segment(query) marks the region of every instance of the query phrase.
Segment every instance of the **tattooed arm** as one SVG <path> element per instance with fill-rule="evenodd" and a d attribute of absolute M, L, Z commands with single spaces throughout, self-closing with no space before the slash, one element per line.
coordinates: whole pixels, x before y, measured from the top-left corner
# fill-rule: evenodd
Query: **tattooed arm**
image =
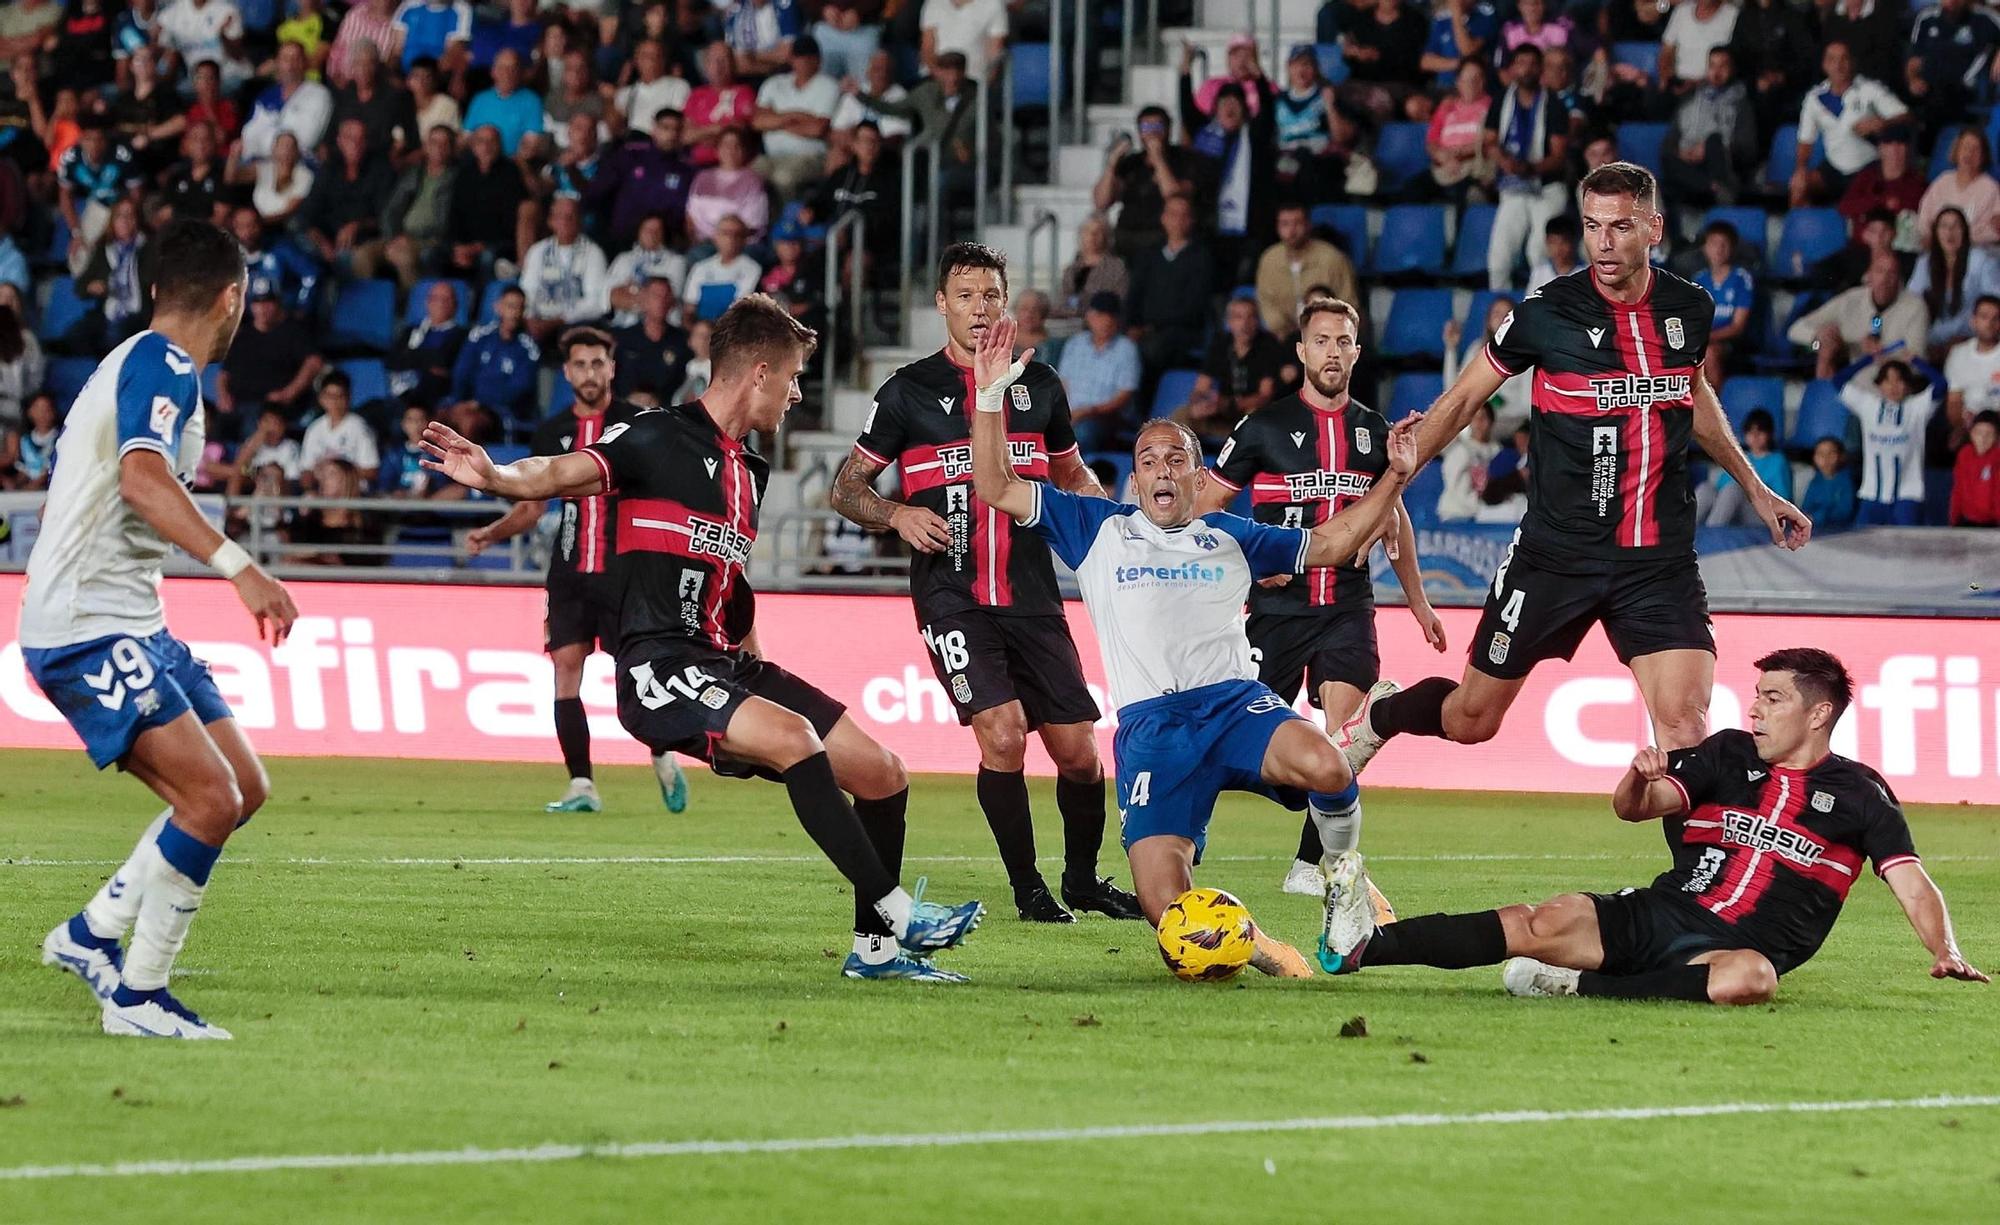
<path fill-rule="evenodd" d="M 948 525 L 941 517 L 926 509 L 884 498 L 873 489 L 873 481 L 885 466 L 857 451 L 849 456 L 836 476 L 830 495 L 831 506 L 845 518 L 871 531 L 893 530 L 908 544 L 919 552 L 934 553 L 949 547 L 951 539 Z"/>

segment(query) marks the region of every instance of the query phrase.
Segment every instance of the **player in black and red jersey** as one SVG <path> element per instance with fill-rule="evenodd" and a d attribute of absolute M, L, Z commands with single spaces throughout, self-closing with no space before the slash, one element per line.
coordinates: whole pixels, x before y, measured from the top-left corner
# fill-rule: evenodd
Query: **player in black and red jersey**
<path fill-rule="evenodd" d="M 558 742 L 571 781 L 565 796 L 544 806 L 548 812 L 599 812 L 602 803 L 594 785 L 590 733 L 580 694 L 584 664 L 593 650 L 615 650 L 618 603 L 610 568 L 616 547 L 615 511 L 608 496 L 598 495 L 563 500 L 560 524 L 546 579 L 545 645 L 555 672 L 554 721 Z M 576 394 L 573 406 L 542 421 L 532 437 L 531 454 L 550 457 L 578 450 L 599 440 L 608 429 L 631 420 L 642 410 L 610 394 L 616 375 L 613 338 L 596 328 L 580 327 L 565 331 L 559 342 L 565 376 Z M 541 499 L 517 501 L 503 517 L 468 534 L 465 547 L 470 556 L 534 528 L 547 508 Z M 653 762 L 666 807 L 674 813 L 685 810 L 688 794 L 686 780 L 672 753 L 656 755 Z"/>
<path fill-rule="evenodd" d="M 1137 920 L 1143 916 L 1135 897 L 1095 873 L 1107 818 L 1105 778 L 1092 727 L 1101 714 L 1090 693 L 1069 631 L 1047 543 L 975 497 L 968 417 L 975 392 L 972 364 L 978 340 L 1006 311 L 1008 289 L 1004 254 L 977 243 L 947 247 L 939 262 L 936 303 L 948 331 L 943 350 L 899 369 L 880 389 L 866 426 L 834 483 L 833 507 L 863 528 L 895 531 L 912 547 L 911 589 L 916 615 L 937 679 L 980 746 L 977 796 L 996 840 L 1022 920 L 1072 923 L 1039 874 L 1024 764 L 1027 735 L 1037 730 L 1057 769 L 1056 795 L 1066 837 L 1061 899 L 1070 908 Z M 1079 454 L 1063 384 L 1051 366 L 1031 360 L 1010 390 L 1007 431 L 1016 473 L 1073 492 L 1105 496 Z M 904 502 L 882 498 L 871 486 L 877 475 L 892 464 L 899 466 Z"/>
<path fill-rule="evenodd" d="M 1305 379 L 1300 391 L 1269 404 L 1239 421 L 1216 462 L 1198 512 L 1220 511 L 1247 486 L 1258 522 L 1310 529 L 1360 499 L 1387 468 L 1388 422 L 1348 393 L 1352 370 L 1360 355 L 1358 310 L 1350 304 L 1325 295 L 1309 299 L 1300 311 L 1297 353 Z M 1265 685 L 1292 702 L 1304 681 L 1310 702 L 1323 711 L 1329 731 L 1337 734 L 1381 675 L 1371 580 L 1365 555 L 1345 564 L 1262 581 L 1250 594 L 1247 632 Z M 1359 844 L 1359 809 L 1351 815 L 1307 814 L 1293 864 L 1282 885 L 1285 892 L 1322 896 L 1325 888 L 1320 864 Z M 1399 504 L 1396 529 L 1386 548 L 1413 615 L 1436 651 L 1446 650 L 1446 634 L 1423 589 L 1414 533 Z M 1336 837 L 1323 846 L 1322 825 Z"/>
<path fill-rule="evenodd" d="M 1588 268 L 1557 278 L 1525 298 L 1496 331 L 1481 362 L 1472 363 L 1430 410 L 1420 435 L 1420 460 L 1436 457 L 1507 378 L 1533 368 L 1528 511 L 1493 580 L 1461 682 L 1431 677 L 1400 693 L 1390 680 L 1375 685 L 1343 744 L 1357 774 L 1390 735 L 1406 732 L 1474 744 L 1491 739 L 1534 665 L 1550 657 L 1571 658 L 1590 627 L 1601 622 L 1620 660 L 1630 668 L 1651 717 L 1657 744 L 1671 751 L 1703 740 L 1714 671 L 1714 641 L 1694 549 L 1695 505 L 1687 455 L 1691 440 L 1740 484 L 1777 544 L 1796 550 L 1810 538 L 1811 520 L 1760 480 L 1741 450 L 1702 368 L 1714 305 L 1707 291 L 1647 261 L 1664 230 L 1653 174 L 1631 163 L 1614 162 L 1591 171 L 1578 186 Z"/>
<path fill-rule="evenodd" d="M 1536 906 L 1517 905 L 1473 914 L 1423 916 L 1375 928 L 1365 903 L 1350 903 L 1331 922 L 1335 973 L 1405 963 L 1456 969 L 1510 960 L 1502 980 L 1515 995 L 1663 998 L 1751 1005 L 1772 1000 L 1779 977 L 1805 963 L 1822 946 L 1866 860 L 1889 887 L 1932 958 L 1932 977 L 1987 982 L 1959 951 L 1944 898 L 1917 858 L 1903 812 L 1879 773 L 1830 751 L 1830 735 L 1852 696 L 1852 680 L 1838 659 L 1823 650 L 1794 647 L 1761 658 L 1749 732 L 1724 730 L 1691 749 L 1642 749 L 1613 794 L 1613 811 L 1626 822 L 1662 820 L 1674 865 L 1649 886 L 1613 894 L 1567 893 Z M 1341 863 L 1366 880 L 1355 856 Z"/>
<path fill-rule="evenodd" d="M 927 954 L 958 944 L 984 914 L 977 901 L 947 909 L 899 887 L 909 782 L 902 761 L 862 731 L 838 701 L 761 656 L 755 641 L 755 601 L 746 573 L 769 465 L 743 441 L 752 430 L 773 430 L 801 395 L 796 378 L 815 346 L 815 335 L 766 295 L 752 294 L 732 305 L 716 322 L 710 342 L 712 382 L 702 399 L 613 424 L 582 450 L 495 466 L 483 449 L 435 422 L 425 435 L 426 465 L 469 487 L 520 500 L 615 494 L 619 624 L 615 648 L 619 716 L 628 732 L 657 752 L 681 752 L 783 781 L 802 826 L 856 889 L 855 948 L 842 969 L 850 977 L 956 982 L 964 977 L 931 965 Z"/>

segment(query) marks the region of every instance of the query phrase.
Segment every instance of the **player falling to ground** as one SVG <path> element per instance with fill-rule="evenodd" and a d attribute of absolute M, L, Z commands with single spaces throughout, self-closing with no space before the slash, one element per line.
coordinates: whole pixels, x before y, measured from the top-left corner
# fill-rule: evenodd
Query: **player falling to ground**
<path fill-rule="evenodd" d="M 79 913 L 47 934 L 42 961 L 77 974 L 102 1003 L 102 1029 L 112 1035 L 228 1040 L 230 1032 L 206 1022 L 167 991 L 169 979 L 224 843 L 266 801 L 269 784 L 262 766 L 203 663 L 167 631 L 159 587 L 163 558 L 173 545 L 227 577 L 272 644 L 282 643 L 298 613 L 287 591 L 206 520 L 188 493 L 205 445 L 199 369 L 227 352 L 241 319 L 246 288 L 243 251 L 228 233 L 203 221 L 177 220 L 153 243 L 158 265 L 151 327 L 121 344 L 102 361 L 80 393 L 65 423 L 39 537 L 29 560 L 19 634 L 29 672 L 79 735 L 96 767 L 118 764 L 169 805 L 145 830 L 130 857 Z"/>
<path fill-rule="evenodd" d="M 1122 918 L 1140 918 L 1136 899 L 1096 873 L 1107 818 L 1105 781 L 1092 726 L 1101 714 L 1089 691 L 1064 613 L 1047 545 L 975 495 L 968 426 L 975 389 L 971 362 L 980 339 L 1006 312 L 1008 288 L 1005 254 L 976 243 L 959 243 L 945 250 L 939 262 L 935 305 L 946 321 L 947 341 L 942 351 L 900 368 L 879 390 L 867 424 L 834 484 L 833 506 L 866 529 L 896 531 L 913 550 L 910 593 L 935 674 L 981 751 L 976 793 L 1009 876 L 1020 918 L 1067 924 L 1074 916 L 1052 896 L 1039 872 L 1024 763 L 1027 735 L 1037 730 L 1057 769 L 1056 794 L 1066 849 L 1060 896 L 1067 907 Z M 1104 495 L 1080 456 L 1063 383 L 1050 365 L 1029 361 L 1011 388 L 1006 432 L 1015 473 L 1071 492 Z M 881 498 L 871 486 L 876 475 L 892 464 L 899 465 L 904 503 Z"/>
<path fill-rule="evenodd" d="M 754 633 L 755 599 L 746 574 L 769 464 L 744 442 L 751 430 L 773 430 L 801 395 L 797 381 L 817 338 L 768 295 L 752 294 L 733 304 L 716 322 L 710 342 L 712 381 L 703 398 L 614 424 L 583 449 L 495 466 L 483 449 L 436 422 L 425 433 L 426 465 L 462 484 L 517 500 L 615 495 L 619 623 L 615 649 L 619 718 L 629 732 L 656 753 L 683 752 L 721 768 L 746 769 L 784 784 L 802 826 L 856 890 L 854 950 L 842 967 L 848 977 L 958 982 L 964 977 L 931 964 L 929 954 L 955 946 L 976 926 L 984 911 L 977 901 L 947 909 L 899 887 L 909 780 L 900 759 L 870 738 L 834 699 L 760 655 Z"/>
<path fill-rule="evenodd" d="M 1209 476 L 1199 508 L 1204 514 L 1223 509 L 1244 487 L 1250 488 L 1254 517 L 1261 523 L 1292 527 L 1316 526 L 1359 499 L 1387 469 L 1387 422 L 1380 414 L 1350 397 L 1350 377 L 1360 355 L 1358 310 L 1334 297 L 1316 297 L 1300 310 L 1297 352 L 1306 379 L 1299 392 L 1270 404 L 1238 422 Z M 1262 682 L 1291 702 L 1304 681 L 1310 702 L 1323 711 L 1329 731 L 1345 725 L 1381 674 L 1372 585 L 1365 553 L 1298 576 L 1280 575 L 1261 581 L 1250 593 L 1247 631 Z M 1412 614 L 1435 650 L 1446 650 L 1446 634 L 1423 589 L 1414 532 L 1400 502 L 1386 549 Z M 1322 842 L 1319 821 L 1307 816 L 1284 891 L 1323 896 L 1322 862 L 1359 845 L 1358 811 L 1354 821 L 1332 823 L 1333 840 Z"/>
<path fill-rule="evenodd" d="M 1354 816 L 1359 790 L 1339 750 L 1326 735 L 1259 680 L 1244 631 L 1242 608 L 1253 581 L 1274 574 L 1295 574 L 1350 558 L 1384 527 L 1413 468 L 1414 417 L 1385 438 L 1390 467 L 1355 504 L 1312 529 L 1275 527 L 1224 513 L 1196 514 L 1206 476 L 1197 437 L 1180 424 L 1160 419 L 1143 426 L 1135 445 L 1136 507 L 1020 478 L 1011 464 L 1002 416 L 1009 411 L 1009 387 L 1026 363 L 1011 361 L 1014 320 L 1001 315 L 982 337 L 975 353 L 976 415 L 972 429 L 976 487 L 982 500 L 1038 533 L 1076 572 L 1103 654 L 1119 722 L 1114 748 L 1123 835 L 1140 904 L 1150 922 L 1191 886 L 1215 800 L 1226 789 L 1266 794 L 1295 810 L 1306 806 L 1324 825 Z M 1311 968 L 1295 949 L 1260 933 L 1253 964 L 1266 973 L 1306 977 Z"/>
<path fill-rule="evenodd" d="M 1900 804 L 1874 769 L 1831 753 L 1829 737 L 1852 696 L 1852 680 L 1839 660 L 1823 650 L 1793 647 L 1763 657 L 1748 732 L 1723 730 L 1694 747 L 1671 751 L 1643 748 L 1613 794 L 1613 810 L 1625 821 L 1663 820 L 1674 865 L 1647 887 L 1610 894 L 1571 893 L 1541 903 L 1459 915 L 1429 915 L 1377 927 L 1365 906 L 1346 901 L 1329 922 L 1331 948 L 1321 956 L 1336 973 L 1405 963 L 1458 969 L 1510 960 L 1502 979 L 1514 995 L 1579 995 L 1757 1004 L 1773 999 L 1780 976 L 1810 960 L 1830 932 L 1865 858 L 1887 883 L 1932 958 L 1931 976 L 1986 982 L 1959 952 L 1943 896 L 1919 862 Z M 1351 887 L 1366 877 L 1358 855 L 1339 865 Z"/>
<path fill-rule="evenodd" d="M 544 806 L 550 812 L 600 812 L 602 803 L 594 785 L 590 731 L 580 694 L 584 664 L 594 650 L 615 652 L 619 607 L 611 566 L 617 552 L 616 506 L 608 495 L 563 500 L 560 526 L 548 569 L 545 645 L 555 672 L 554 720 L 557 739 L 571 783 L 565 796 Z M 532 437 L 531 454 L 551 456 L 574 452 L 599 441 L 613 427 L 632 422 L 641 409 L 610 394 L 616 375 L 614 342 L 608 334 L 592 327 L 566 330 L 558 343 L 564 359 L 563 371 L 576 396 L 572 406 L 543 420 Z M 472 555 L 533 528 L 547 508 L 541 499 L 516 502 L 502 518 L 467 535 L 466 549 Z M 655 754 L 653 763 L 666 807 L 673 813 L 686 809 L 688 784 L 672 753 Z"/>
<path fill-rule="evenodd" d="M 1811 537 L 1811 520 L 1765 485 L 1748 463 L 1702 370 L 1714 305 L 1707 291 L 1648 262 L 1648 250 L 1663 237 L 1656 182 L 1648 170 L 1622 161 L 1594 169 L 1578 187 L 1588 266 L 1531 292 L 1501 324 L 1484 353 L 1434 405 L 1419 436 L 1419 459 L 1426 464 L 1450 442 L 1507 378 L 1533 367 L 1528 512 L 1494 577 L 1461 682 L 1432 677 L 1399 693 L 1392 681 L 1375 685 L 1343 745 L 1358 773 L 1390 735 L 1409 733 L 1475 744 L 1492 738 L 1532 669 L 1544 659 L 1570 659 L 1592 625 L 1601 623 L 1620 660 L 1630 668 L 1651 718 L 1657 744 L 1671 752 L 1703 740 L 1714 673 L 1714 641 L 1694 549 L 1695 507 L 1687 455 L 1690 439 L 1736 480 L 1777 544 L 1796 550 Z"/>

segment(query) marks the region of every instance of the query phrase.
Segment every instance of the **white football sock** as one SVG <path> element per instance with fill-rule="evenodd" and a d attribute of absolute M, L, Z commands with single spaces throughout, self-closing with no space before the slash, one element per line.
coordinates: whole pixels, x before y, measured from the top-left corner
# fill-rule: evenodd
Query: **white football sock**
<path fill-rule="evenodd" d="M 145 866 L 153 855 L 153 845 L 174 809 L 168 808 L 156 817 L 141 835 L 130 857 L 99 890 L 83 910 L 86 924 L 94 935 L 106 940 L 121 940 L 130 930 L 138 915 L 146 881 Z"/>
<path fill-rule="evenodd" d="M 865 964 L 878 965 L 894 959 L 900 952 L 899 943 L 894 936 L 865 935 L 857 932 L 854 937 L 853 954 Z"/>
<path fill-rule="evenodd" d="M 909 923 L 913 913 L 914 899 L 899 886 L 889 894 L 874 903 L 875 910 L 891 928 L 899 941 L 907 935 Z"/>
<path fill-rule="evenodd" d="M 1319 831 L 1325 856 L 1329 859 L 1343 852 L 1354 850 L 1358 845 L 1362 816 L 1361 805 L 1358 794 L 1352 803 L 1344 808 L 1322 809 L 1317 802 L 1309 802 L 1309 811 Z"/>
<path fill-rule="evenodd" d="M 155 846 L 147 848 L 149 877 L 141 901 L 122 975 L 122 984 L 135 991 L 147 991 L 166 987 L 173 963 L 184 943 L 205 889 L 165 860 Z"/>

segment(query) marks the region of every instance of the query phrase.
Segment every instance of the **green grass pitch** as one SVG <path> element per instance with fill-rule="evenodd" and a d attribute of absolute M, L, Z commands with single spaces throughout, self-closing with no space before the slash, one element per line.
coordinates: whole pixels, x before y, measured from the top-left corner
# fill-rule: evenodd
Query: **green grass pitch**
<path fill-rule="evenodd" d="M 606 771 L 604 815 L 544 817 L 560 782 L 553 767 L 273 760 L 274 800 L 224 855 L 176 979 L 180 994 L 238 1036 L 230 1045 L 105 1039 L 82 987 L 38 963 L 40 937 L 95 889 L 154 810 L 136 782 L 91 772 L 79 753 L 5 753 L 0 765 L 0 1223 L 84 1222 L 128 1216 L 220 1222 L 1173 1221 L 1994 1220 L 2000 1200 L 2000 1110 L 1988 1105 L 1871 1111 L 1055 1138 L 931 1147 L 715 1152 L 561 1160 L 22 1180 L 5 1171 L 42 1165 L 714 1140 L 731 1141 L 1383 1116 L 2000 1095 L 2000 989 L 1930 981 L 1927 958 L 1879 881 L 1861 880 L 1824 952 L 1783 984 L 1776 1006 L 1746 1010 L 1506 997 L 1495 971 L 1380 970 L 1351 979 L 1184 985 L 1167 976 L 1145 926 L 1096 920 L 1068 929 L 1029 928 L 1014 919 L 968 779 L 931 776 L 915 786 L 907 877 L 927 872 L 936 897 L 984 896 L 994 913 L 950 963 L 975 979 L 959 989 L 840 980 L 850 902 L 771 786 L 695 777 L 692 810 L 669 817 L 644 770 Z M 1619 825 L 1601 798 L 1368 792 L 1365 843 L 1377 880 L 1405 915 L 1642 883 L 1664 862 L 1656 830 Z M 1237 892 L 1269 929 L 1303 944 L 1314 938 L 1317 907 L 1276 891 L 1297 828 L 1290 813 L 1240 795 L 1224 800 L 1198 880 Z M 2000 969 L 2000 812 L 1918 807 L 1912 825 L 1975 964 Z M 1034 788 L 1044 852 L 1060 850 L 1049 786 Z M 616 863 L 659 857 L 744 857 L 740 862 Z M 1366 1037 L 1338 1036 L 1359 1015 Z"/>

